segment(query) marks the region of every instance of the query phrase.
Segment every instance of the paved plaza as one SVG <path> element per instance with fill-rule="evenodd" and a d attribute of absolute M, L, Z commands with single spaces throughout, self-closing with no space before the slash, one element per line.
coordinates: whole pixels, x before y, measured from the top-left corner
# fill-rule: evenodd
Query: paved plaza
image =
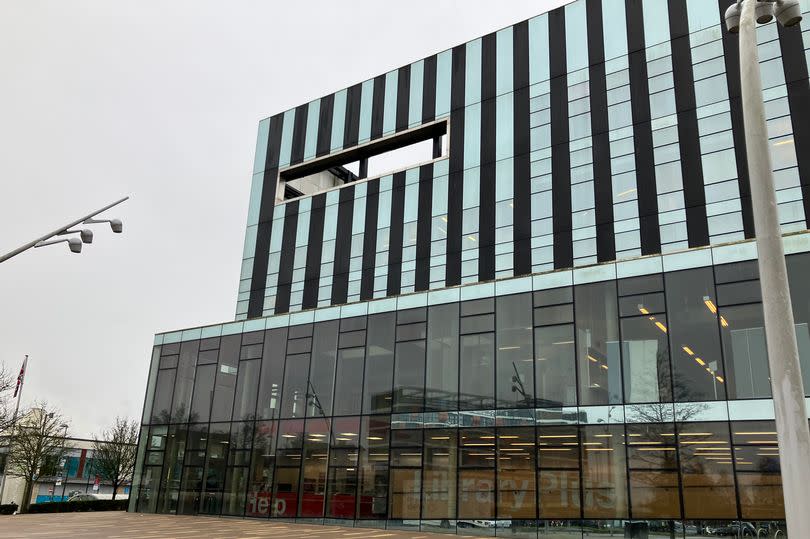
<path fill-rule="evenodd" d="M 72 538 L 93 539 L 133 539 L 137 538 L 170 539 L 201 538 L 242 539 L 267 538 L 355 539 L 376 538 L 405 539 L 421 539 L 448 537 L 444 535 L 402 531 L 336 527 L 224 518 L 144 514 L 137 514 L 122 512 L 92 512 L 87 513 L 37 514 L 0 517 L 0 539 L 17 539 L 21 538 L 52 539 Z"/>

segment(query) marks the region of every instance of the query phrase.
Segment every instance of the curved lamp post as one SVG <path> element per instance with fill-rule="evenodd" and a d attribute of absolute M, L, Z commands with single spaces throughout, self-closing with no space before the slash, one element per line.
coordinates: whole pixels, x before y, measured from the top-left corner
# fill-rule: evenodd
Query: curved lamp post
<path fill-rule="evenodd" d="M 1 263 L 31 248 L 36 248 L 59 243 L 67 243 L 71 252 L 80 254 L 83 244 L 90 244 L 93 240 L 93 232 L 89 229 L 85 229 L 69 230 L 74 227 L 83 224 L 109 223 L 111 228 L 114 233 L 121 233 L 123 229 L 122 221 L 118 219 L 104 220 L 97 220 L 93 218 L 103 212 L 127 200 L 130 197 L 125 197 L 72 222 L 58 229 L 36 239 L 10 252 L 0 256 L 0 263 Z M 50 239 L 59 236 L 64 236 L 77 233 L 80 237 L 73 237 L 58 239 Z"/>
<path fill-rule="evenodd" d="M 808 507 L 808 489 L 810 485 L 810 434 L 790 296 L 778 213 L 765 115 L 755 25 L 770 22 L 775 16 L 784 27 L 794 26 L 802 20 L 801 9 L 798 0 L 739 0 L 727 9 L 725 16 L 728 32 L 739 34 L 741 92 L 748 166 L 751 180 L 751 195 L 756 237 L 765 329 L 780 458 L 785 510 L 788 532 L 791 537 L 804 537 L 810 529 L 810 511 Z"/>

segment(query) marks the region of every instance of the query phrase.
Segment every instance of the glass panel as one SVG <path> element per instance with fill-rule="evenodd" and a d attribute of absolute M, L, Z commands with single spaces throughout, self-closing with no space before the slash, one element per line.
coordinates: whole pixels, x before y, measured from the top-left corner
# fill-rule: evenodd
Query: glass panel
<path fill-rule="evenodd" d="M 391 410 L 394 355 L 395 313 L 385 313 L 377 315 L 370 316 L 368 322 L 368 336 L 364 382 L 363 403 L 363 409 L 364 413 L 387 412 Z"/>
<path fill-rule="evenodd" d="M 311 418 L 306 421 L 306 431 L 304 443 L 301 497 L 298 515 L 302 517 L 322 517 L 324 513 L 324 507 L 330 427 L 329 419 L 321 418 Z"/>
<path fill-rule="evenodd" d="M 227 421 L 231 419 L 239 360 L 241 341 L 241 335 L 230 335 L 222 338 L 217 368 L 218 367 L 211 408 L 211 421 Z"/>
<path fill-rule="evenodd" d="M 536 505 L 535 448 L 535 428 L 502 428 L 497 431 L 497 451 L 498 489 L 497 513 L 498 519 L 536 519 Z"/>
<path fill-rule="evenodd" d="M 197 357 L 200 341 L 188 341 L 181 344 L 180 354 L 178 362 L 178 367 L 176 376 L 174 397 L 172 408 L 172 422 L 189 422 L 189 418 Z"/>
<path fill-rule="evenodd" d="M 737 484 L 742 518 L 747 519 L 784 519 L 784 506 L 779 449 L 774 421 L 751 421 L 749 422 L 731 422 Z"/>
<path fill-rule="evenodd" d="M 151 423 L 166 424 L 170 422 L 171 416 L 170 412 L 171 408 L 171 402 L 176 372 L 175 368 L 167 370 L 162 370 L 158 371 L 157 379 L 155 389 L 154 403 L 152 407 L 152 412 Z"/>
<path fill-rule="evenodd" d="M 429 307 L 427 345 L 425 410 L 457 410 L 459 347 L 459 308 L 457 303 Z"/>
<path fill-rule="evenodd" d="M 422 502 L 422 519 L 454 520 L 456 513 L 456 470 L 458 465 L 457 448 L 457 434 L 455 429 L 443 429 L 439 430 L 426 430 L 424 436 L 424 468 Z"/>
<path fill-rule="evenodd" d="M 357 517 L 361 519 L 379 519 L 386 518 L 387 514 L 389 463 L 389 448 L 390 420 L 389 416 L 364 416 L 361 421 L 361 432 L 359 458 L 359 484 L 357 504 Z"/>
<path fill-rule="evenodd" d="M 496 322 L 497 340 L 497 407 L 507 408 L 534 407 L 534 375 L 533 371 L 534 355 L 532 339 L 532 293 L 497 298 Z"/>
<path fill-rule="evenodd" d="M 365 352 L 364 348 L 352 348 L 338 351 L 335 386 L 334 415 L 351 415 L 360 413 L 362 401 L 362 386 L 359 382 L 363 376 Z"/>
<path fill-rule="evenodd" d="M 623 425 L 581 426 L 581 447 L 583 498 L 583 517 L 588 518 L 626 518 L 628 514 L 627 476 Z"/>
<path fill-rule="evenodd" d="M 312 348 L 312 357 L 310 366 L 307 406 L 307 417 L 332 415 L 332 401 L 339 321 L 335 320 L 316 324 L 314 328 Z"/>
<path fill-rule="evenodd" d="M 251 420 L 255 418 L 256 402 L 259 378 L 260 360 L 250 360 L 240 362 L 236 388 L 236 395 L 233 414 L 233 420 Z"/>
<path fill-rule="evenodd" d="M 210 410 L 213 398 L 214 385 L 217 369 L 216 364 L 198 366 L 194 385 L 194 390 L 190 415 L 189 422 L 208 422 L 210 418 Z"/>
<path fill-rule="evenodd" d="M 558 406 L 576 405 L 576 383 L 574 329 L 572 324 L 557 326 L 548 326 L 535 329 L 535 374 L 536 400 L 537 406 L 560 407 Z"/>
<path fill-rule="evenodd" d="M 254 436 L 246 509 L 246 516 L 263 517 L 271 516 L 273 509 L 272 486 L 275 461 L 276 421 L 260 421 L 256 423 Z"/>
<path fill-rule="evenodd" d="M 266 332 L 263 351 L 261 374 L 259 384 L 257 414 L 257 419 L 270 419 L 277 418 L 279 413 L 282 383 L 283 379 L 286 342 L 287 338 L 287 328 L 278 328 Z"/>
<path fill-rule="evenodd" d="M 725 398 L 724 370 L 722 364 L 712 269 L 708 267 L 665 274 L 666 295 L 669 317 L 670 352 L 672 357 L 673 380 L 675 401 L 698 401 L 721 400 Z"/>
<path fill-rule="evenodd" d="M 678 471 L 678 463 L 674 424 L 663 425 L 657 424 L 627 425 L 627 443 L 631 506 L 633 518 L 681 518 L 681 511 Z"/>
<path fill-rule="evenodd" d="M 723 308 L 719 310 L 724 354 L 727 367 L 727 385 L 730 399 L 766 398 L 771 396 L 769 370 L 762 310 L 761 303 L 750 304 Z"/>
<path fill-rule="evenodd" d="M 494 336 L 491 332 L 474 335 L 463 335 L 460 340 L 460 377 L 459 408 L 464 409 L 489 409 L 494 407 Z"/>
<path fill-rule="evenodd" d="M 394 376 L 394 412 L 417 412 L 423 410 L 424 390 L 425 358 L 425 341 L 417 340 L 397 343 Z"/>
<path fill-rule="evenodd" d="M 737 512 L 733 468 L 731 459 L 732 453 L 729 437 L 728 423 L 677 423 L 678 445 L 681 471 L 682 491 L 685 518 L 736 518 Z"/>
<path fill-rule="evenodd" d="M 806 277 L 810 272 L 810 253 L 787 256 L 787 265 L 797 338 L 803 380 L 805 387 L 805 394 L 810 396 L 810 283 Z"/>
<path fill-rule="evenodd" d="M 300 471 L 302 453 L 304 421 L 300 419 L 277 422 L 279 435 L 277 443 L 276 460 L 277 465 L 273 477 L 273 516 L 282 517 L 295 517 L 298 509 L 298 498 Z"/>
<path fill-rule="evenodd" d="M 537 445 L 538 478 L 540 494 L 540 516 L 544 518 L 580 518 L 580 459 L 578 426 L 556 426 L 554 427 L 541 427 L 538 432 Z"/>
<path fill-rule="evenodd" d="M 577 286 L 575 292 L 575 308 L 577 335 L 577 360 L 579 372 L 580 405 L 598 405 L 622 402 L 622 388 L 619 339 L 618 311 L 615 282 L 605 282 Z"/>
<path fill-rule="evenodd" d="M 622 362 L 624 374 L 624 384 L 625 402 L 630 403 L 657 402 L 672 402 L 672 397 L 666 319 L 663 315 L 628 318 L 621 320 L 622 342 Z"/>
<path fill-rule="evenodd" d="M 305 404 L 308 394 L 308 384 L 307 379 L 310 360 L 309 354 L 298 354 L 296 355 L 287 355 L 285 364 L 281 416 L 284 417 L 304 417 L 304 412 Z"/>

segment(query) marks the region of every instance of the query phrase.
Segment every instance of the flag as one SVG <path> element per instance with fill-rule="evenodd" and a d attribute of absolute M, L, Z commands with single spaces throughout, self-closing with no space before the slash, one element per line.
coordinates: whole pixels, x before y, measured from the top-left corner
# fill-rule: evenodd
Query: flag
<path fill-rule="evenodd" d="M 25 371 L 27 364 L 28 356 L 26 355 L 17 379 L 15 390 L 12 398 L 16 398 L 18 394 L 21 389 L 24 379 Z"/>

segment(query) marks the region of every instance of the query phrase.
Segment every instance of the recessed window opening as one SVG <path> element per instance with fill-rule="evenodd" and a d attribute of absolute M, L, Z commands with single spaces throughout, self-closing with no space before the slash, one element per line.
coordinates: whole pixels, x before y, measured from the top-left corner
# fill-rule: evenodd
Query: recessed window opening
<path fill-rule="evenodd" d="M 382 176 L 388 173 L 413 167 L 446 156 L 448 144 L 447 121 L 443 120 L 375 141 L 334 155 L 327 156 L 280 171 L 276 203 L 281 203 L 287 200 L 312 195 L 363 179 Z"/>

